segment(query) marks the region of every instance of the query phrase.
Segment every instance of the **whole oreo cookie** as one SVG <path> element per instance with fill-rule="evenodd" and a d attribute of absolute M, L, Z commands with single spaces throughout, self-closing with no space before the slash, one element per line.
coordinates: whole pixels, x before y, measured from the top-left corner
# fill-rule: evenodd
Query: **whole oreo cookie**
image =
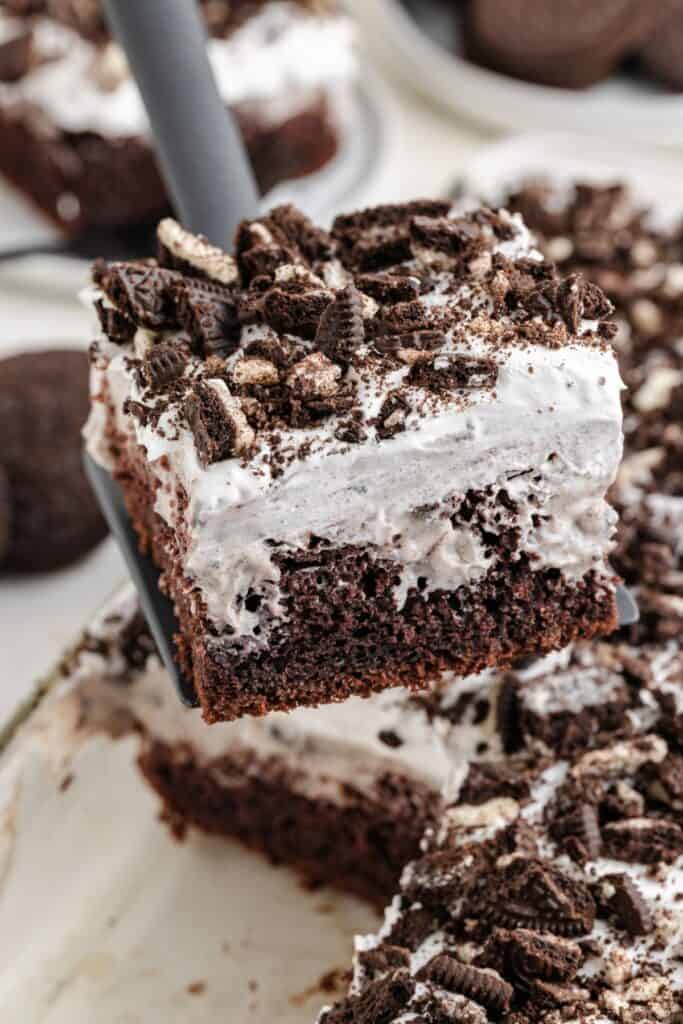
<path fill-rule="evenodd" d="M 106 535 L 106 528 L 82 467 L 80 432 L 88 412 L 88 358 L 84 352 L 52 350 L 39 353 L 22 354 L 0 361 L 0 553 L 0 567 L 3 571 L 32 572 L 49 570 L 68 564 L 84 554 Z"/>
<path fill-rule="evenodd" d="M 648 0 L 507 0 L 470 0 L 465 17 L 465 44 L 469 58 L 494 69 L 519 78 L 547 85 L 568 88 L 584 88 L 607 77 L 621 60 L 638 48 L 648 37 L 655 23 L 657 5 Z"/>
<path fill-rule="evenodd" d="M 656 27 L 651 37 L 640 52 L 641 64 L 646 71 L 662 83 L 674 89 L 683 91 L 683 0 L 663 0 L 657 5 L 660 10 Z"/>
<path fill-rule="evenodd" d="M 9 483 L 5 472 L 0 465 L 0 566 L 9 551 L 11 514 Z"/>

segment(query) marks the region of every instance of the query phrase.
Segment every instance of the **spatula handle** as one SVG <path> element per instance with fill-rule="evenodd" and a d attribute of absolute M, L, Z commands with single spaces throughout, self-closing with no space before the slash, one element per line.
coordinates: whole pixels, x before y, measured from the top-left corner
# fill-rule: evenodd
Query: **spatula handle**
<path fill-rule="evenodd" d="M 192 231 L 204 234 L 213 244 L 229 248 L 236 224 L 243 218 L 255 216 L 258 208 L 258 194 L 243 143 L 234 119 L 219 96 L 208 57 L 206 31 L 198 5 L 190 0 L 104 0 L 105 11 L 114 33 L 124 49 L 149 116 L 163 176 L 182 222 Z"/>

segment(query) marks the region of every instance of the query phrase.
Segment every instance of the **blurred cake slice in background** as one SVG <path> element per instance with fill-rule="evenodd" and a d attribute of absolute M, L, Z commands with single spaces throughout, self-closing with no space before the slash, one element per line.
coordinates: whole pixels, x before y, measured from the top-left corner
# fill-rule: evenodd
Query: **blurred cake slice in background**
<path fill-rule="evenodd" d="M 0 5 L 0 172 L 64 230 L 73 235 L 91 228 L 112 228 L 155 221 L 168 208 L 151 147 L 147 116 L 121 50 L 110 38 L 97 0 L 46 0 L 28 5 L 22 0 L 4 0 Z M 202 4 L 210 34 L 209 55 L 221 95 L 237 117 L 260 188 L 265 193 L 278 183 L 313 173 L 333 159 L 341 144 L 341 121 L 355 73 L 350 21 L 331 4 L 309 0 L 208 1 Z"/>

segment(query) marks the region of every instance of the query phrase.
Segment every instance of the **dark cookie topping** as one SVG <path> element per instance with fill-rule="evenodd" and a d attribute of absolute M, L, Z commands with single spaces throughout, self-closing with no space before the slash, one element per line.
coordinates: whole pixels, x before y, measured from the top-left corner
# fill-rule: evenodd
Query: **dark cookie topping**
<path fill-rule="evenodd" d="M 388 439 L 444 409 L 464 407 L 493 395 L 501 361 L 511 346 L 606 345 L 600 320 L 611 308 L 598 289 L 577 277 L 560 284 L 551 265 L 531 255 L 521 226 L 507 214 L 483 209 L 461 214 L 447 201 L 418 201 L 401 205 L 384 206 L 337 218 L 330 233 L 318 228 L 292 206 L 283 206 L 238 228 L 235 259 L 167 220 L 161 223 L 159 260 L 96 265 L 94 279 L 104 296 L 96 300 L 100 323 L 112 341 L 125 346 L 142 331 L 148 345 L 166 347 L 189 341 L 192 350 L 181 374 L 179 357 L 174 357 L 176 370 L 141 374 L 141 392 L 133 400 L 144 407 L 153 396 L 155 415 L 164 404 L 181 425 L 190 421 L 202 461 L 235 457 L 231 443 L 214 444 L 210 458 L 195 399 L 203 381 L 213 377 L 225 381 L 235 410 L 245 417 L 254 436 L 242 453 L 268 451 L 265 461 L 276 476 L 287 461 L 305 456 L 311 449 L 290 433 L 332 422 L 328 443 L 336 446 Z M 373 412 L 368 409 L 371 394 L 383 396 Z M 251 362 L 252 355 L 268 362 L 275 370 Z M 218 429 L 219 408 L 212 412 L 214 435 Z"/>
<path fill-rule="evenodd" d="M 368 940 L 357 960 L 354 996 L 321 1020 L 366 1019 L 341 1016 L 377 978 L 407 980 L 407 966 L 419 987 L 405 990 L 400 1010 L 375 1007 L 377 1018 L 392 1022 L 418 1014 L 418 997 L 430 1000 L 425 1022 L 458 1021 L 552 1024 L 566 1021 L 636 1023 L 674 1020 L 683 1007 L 683 990 L 674 973 L 683 926 L 675 900 L 653 897 L 653 869 L 662 882 L 679 834 L 678 823 L 660 812 L 661 804 L 683 796 L 683 770 L 678 772 L 657 732 L 622 740 L 617 729 L 609 739 L 596 738 L 561 762 L 533 753 L 534 737 L 524 737 L 525 751 L 507 760 L 472 765 L 461 786 L 459 797 L 445 812 L 439 828 L 425 837 L 425 856 L 409 865 L 377 945 Z M 433 1009 L 442 990 L 468 1002 L 449 1005 L 446 1013 Z M 564 848 L 569 835 L 585 845 L 583 858 L 568 858 Z M 617 845 L 611 837 L 616 827 L 632 838 Z M 615 856 L 628 864 L 621 873 L 612 870 Z M 651 780 L 663 777 L 670 781 L 664 790 Z M 476 780 L 487 778 L 491 781 L 482 792 Z M 651 1016 L 642 1016 L 644 1001 Z"/>

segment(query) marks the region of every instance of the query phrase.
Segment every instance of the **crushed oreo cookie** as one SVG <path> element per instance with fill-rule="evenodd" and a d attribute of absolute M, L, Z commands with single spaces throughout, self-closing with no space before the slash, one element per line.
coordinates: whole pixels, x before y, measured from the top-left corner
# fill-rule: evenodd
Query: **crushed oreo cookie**
<path fill-rule="evenodd" d="M 319 320 L 315 338 L 316 347 L 331 359 L 343 365 L 348 364 L 363 343 L 364 339 L 363 309 L 360 292 L 353 286 L 348 286 L 337 293 L 333 301 L 327 306 Z"/>
<path fill-rule="evenodd" d="M 231 395 L 225 383 L 219 379 L 205 382 L 200 382 L 186 400 L 184 410 L 187 422 L 193 434 L 198 455 L 204 467 L 231 456 L 240 456 L 246 454 L 253 443 L 254 433 L 247 421 L 239 400 Z"/>

